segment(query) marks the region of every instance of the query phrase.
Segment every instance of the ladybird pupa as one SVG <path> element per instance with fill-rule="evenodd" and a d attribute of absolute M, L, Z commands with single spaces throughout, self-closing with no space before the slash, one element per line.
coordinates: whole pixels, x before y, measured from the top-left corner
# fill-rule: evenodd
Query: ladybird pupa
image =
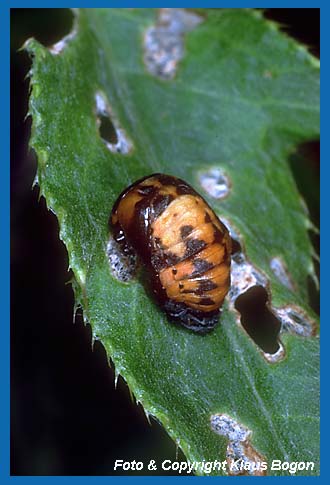
<path fill-rule="evenodd" d="M 225 297 L 230 287 L 231 239 L 227 229 L 207 203 L 189 184 L 173 176 L 161 174 L 154 174 L 137 181 L 122 192 L 113 207 L 109 222 L 113 236 L 125 254 L 134 252 L 145 267 L 149 275 L 150 285 L 156 301 L 165 312 L 171 321 L 175 321 L 196 332 L 205 333 L 213 329 L 219 319 L 219 313 Z"/>

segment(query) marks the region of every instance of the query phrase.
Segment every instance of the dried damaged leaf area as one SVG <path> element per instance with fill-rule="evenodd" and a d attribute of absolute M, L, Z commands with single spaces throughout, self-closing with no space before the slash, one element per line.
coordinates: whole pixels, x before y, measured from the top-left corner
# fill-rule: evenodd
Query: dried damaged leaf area
<path fill-rule="evenodd" d="M 144 42 L 144 61 L 148 71 L 153 75 L 166 80 L 174 78 L 179 61 L 184 57 L 184 34 L 192 30 L 202 22 L 202 18 L 194 13 L 181 9 L 162 8 L 159 12 L 156 25 L 149 27 L 145 33 Z"/>
<path fill-rule="evenodd" d="M 135 255 L 131 253 L 125 254 L 123 252 L 117 241 L 111 236 L 110 237 L 107 244 L 107 255 L 111 271 L 115 278 L 122 282 L 128 282 L 132 280 L 136 274 L 137 268 L 137 260 Z"/>
<path fill-rule="evenodd" d="M 126 155 L 130 153 L 133 147 L 132 143 L 127 136 L 124 130 L 120 125 L 116 117 L 113 113 L 107 100 L 105 94 L 100 91 L 95 94 L 95 107 L 97 124 L 102 141 L 111 152 Z"/>
<path fill-rule="evenodd" d="M 262 351 L 263 355 L 268 362 L 273 364 L 282 360 L 285 356 L 285 349 L 280 339 L 281 334 L 287 332 L 305 337 L 314 336 L 315 328 L 315 323 L 308 317 L 304 311 L 295 305 L 278 308 L 271 305 L 271 286 L 266 275 L 256 268 L 246 257 L 241 239 L 229 221 L 225 220 L 233 242 L 231 280 L 231 288 L 229 294 L 229 304 L 232 311 L 240 316 L 238 321 Z M 292 284 L 286 268 L 280 258 L 272 258 L 272 269 L 276 266 L 276 274 L 283 285 L 292 288 Z"/>
<path fill-rule="evenodd" d="M 213 414 L 210 420 L 211 428 L 214 432 L 227 438 L 228 442 L 226 453 L 227 466 L 226 468 L 228 475 L 237 476 L 241 475 L 260 476 L 266 475 L 266 463 L 265 458 L 250 444 L 251 435 L 251 431 L 231 417 L 225 414 Z"/>

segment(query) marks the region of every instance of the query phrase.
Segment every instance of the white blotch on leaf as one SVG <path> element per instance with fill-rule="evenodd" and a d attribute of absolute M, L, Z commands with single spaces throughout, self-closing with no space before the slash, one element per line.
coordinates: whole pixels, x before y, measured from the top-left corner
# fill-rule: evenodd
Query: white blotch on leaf
<path fill-rule="evenodd" d="M 212 168 L 207 171 L 199 173 L 199 180 L 200 184 L 205 191 L 212 197 L 216 199 L 222 199 L 229 195 L 230 188 L 231 184 L 227 176 L 221 168 Z"/>
<path fill-rule="evenodd" d="M 232 441 L 245 441 L 250 436 L 251 432 L 245 427 L 226 414 L 216 414 L 211 416 L 211 426 L 212 430 L 218 434 L 222 435 Z"/>
<path fill-rule="evenodd" d="M 251 288 L 257 286 L 261 286 L 267 290 L 268 283 L 267 278 L 248 261 L 242 251 L 232 256 L 231 277 L 231 287 L 229 293 L 230 303 L 233 308 L 236 298 L 246 292 Z"/>
<path fill-rule="evenodd" d="M 266 474 L 263 466 L 262 465 L 265 461 L 264 457 L 251 445 L 250 440 L 252 433 L 248 428 L 241 424 L 231 417 L 225 414 L 213 414 L 210 420 L 212 430 L 218 434 L 224 436 L 228 439 L 228 443 L 226 453 L 228 475 L 242 475 L 261 476 Z"/>
<path fill-rule="evenodd" d="M 183 9 L 171 8 L 160 8 L 156 25 L 149 27 L 145 33 L 144 42 L 144 61 L 149 72 L 154 75 L 163 79 L 172 79 L 175 75 L 178 62 L 184 57 L 184 34 L 192 30 L 202 22 L 202 18 L 196 14 Z"/>
<path fill-rule="evenodd" d="M 291 333 L 301 336 L 305 337 L 309 337 L 313 336 L 315 328 L 315 323 L 307 317 L 307 316 L 302 310 L 297 307 L 293 306 L 287 306 L 282 308 L 274 308 L 275 313 L 281 322 L 282 326 L 281 332 L 285 331 Z"/>
<path fill-rule="evenodd" d="M 126 154 L 130 153 L 133 147 L 132 143 L 129 139 L 123 128 L 122 129 L 108 102 L 105 95 L 101 91 L 97 91 L 95 95 L 95 100 L 97 120 L 97 124 L 100 130 L 102 117 L 107 118 L 110 124 L 112 124 L 115 131 L 116 138 L 116 142 L 113 143 L 101 137 L 103 142 L 106 146 L 111 152 L 116 153 Z"/>
<path fill-rule="evenodd" d="M 131 280 L 135 275 L 136 271 L 136 257 L 133 255 L 124 255 L 118 243 L 110 236 L 107 246 L 107 255 L 111 271 L 115 278 L 122 282 L 127 282 Z"/>

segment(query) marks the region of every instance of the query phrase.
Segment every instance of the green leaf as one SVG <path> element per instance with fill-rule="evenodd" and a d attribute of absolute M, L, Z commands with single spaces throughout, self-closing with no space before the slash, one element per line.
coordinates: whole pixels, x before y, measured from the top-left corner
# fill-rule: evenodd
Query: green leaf
<path fill-rule="evenodd" d="M 25 46 L 32 55 L 30 112 L 33 120 L 31 144 L 38 156 L 38 182 L 49 207 L 58 216 L 61 238 L 68 248 L 70 266 L 75 274 L 76 303 L 82 305 L 85 317 L 92 325 L 94 337 L 101 340 L 113 362 L 144 409 L 159 420 L 191 461 L 225 461 L 228 437 L 211 428 L 211 416 L 224 415 L 241 429 L 249 429 L 250 453 L 240 441 L 230 445 L 241 446 L 252 460 L 261 457 L 267 461 L 269 475 L 289 475 L 289 470 L 271 470 L 272 460 L 316 462 L 314 469 L 300 470 L 299 474 L 319 474 L 318 342 L 312 322 L 317 318 L 309 307 L 306 280 L 313 272 L 313 251 L 307 232 L 311 226 L 288 165 L 288 158 L 300 142 L 319 136 L 319 63 L 302 47 L 279 31 L 276 25 L 264 20 L 261 13 L 250 10 L 200 10 L 202 17 L 178 13 L 179 34 L 171 32 L 172 40 L 180 55 L 171 65 L 173 51 L 165 46 L 164 66 L 153 64 L 152 48 L 159 49 L 159 38 L 149 29 L 156 25 L 158 12 L 150 9 L 88 9 L 75 12 L 75 27 L 58 52 L 47 49 L 31 38 Z M 246 259 L 267 282 L 269 294 L 268 307 L 282 322 L 281 341 L 286 355 L 272 363 L 241 326 L 234 299 L 227 298 L 219 325 L 211 334 L 200 336 L 172 324 L 150 298 L 140 279 L 121 284 L 111 273 L 106 254 L 109 215 L 114 202 L 122 190 L 137 179 L 156 171 L 181 177 L 197 189 L 237 233 Z M 99 135 L 96 96 L 100 105 L 105 102 L 125 154 L 111 151 Z M 220 201 L 201 186 L 201 179 L 215 168 L 230 181 L 229 195 Z M 272 258 L 276 258 L 283 274 L 276 275 L 271 268 Z M 297 311 L 287 325 L 287 309 Z M 223 470 L 211 470 L 210 474 L 225 474 Z"/>

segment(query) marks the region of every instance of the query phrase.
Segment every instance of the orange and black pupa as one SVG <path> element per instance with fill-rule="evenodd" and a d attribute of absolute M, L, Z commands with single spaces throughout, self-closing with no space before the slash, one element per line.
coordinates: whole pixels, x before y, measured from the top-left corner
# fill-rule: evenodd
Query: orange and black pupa
<path fill-rule="evenodd" d="M 109 224 L 114 237 L 124 254 L 135 254 L 146 268 L 149 275 L 150 285 L 156 301 L 165 312 L 171 321 L 175 321 L 196 332 L 205 333 L 213 329 L 219 319 L 220 309 L 230 286 L 231 240 L 228 230 L 207 203 L 192 187 L 182 180 L 172 176 L 161 174 L 154 174 L 137 181 L 122 192 L 115 203 L 110 217 Z"/>

